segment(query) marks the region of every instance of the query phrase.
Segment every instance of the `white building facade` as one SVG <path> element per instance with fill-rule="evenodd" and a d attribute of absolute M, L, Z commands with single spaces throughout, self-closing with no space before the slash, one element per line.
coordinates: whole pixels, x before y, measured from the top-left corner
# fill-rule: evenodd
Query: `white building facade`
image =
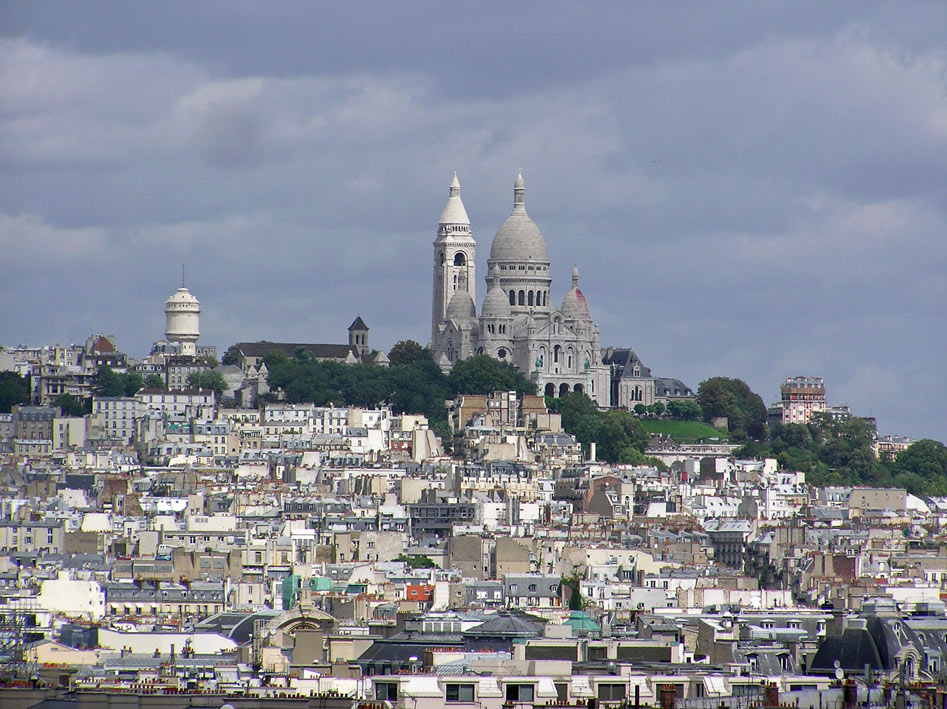
<path fill-rule="evenodd" d="M 434 266 L 431 349 L 437 362 L 445 370 L 469 356 L 484 354 L 512 364 L 537 385 L 539 394 L 557 396 L 574 391 L 585 393 L 602 407 L 610 404 L 610 371 L 603 365 L 597 325 L 592 321 L 587 303 L 579 287 L 579 270 L 573 269 L 572 286 L 559 307 L 550 304 L 550 264 L 543 235 L 525 211 L 525 186 L 521 174 L 515 179 L 513 211 L 495 235 L 488 260 L 488 289 L 478 316 L 474 298 L 474 285 L 476 246 L 455 174 L 434 242 Z"/>

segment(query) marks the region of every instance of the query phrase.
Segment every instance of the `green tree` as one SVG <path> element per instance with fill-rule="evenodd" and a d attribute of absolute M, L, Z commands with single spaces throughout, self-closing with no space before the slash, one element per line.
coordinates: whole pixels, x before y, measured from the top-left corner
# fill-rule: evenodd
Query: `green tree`
<path fill-rule="evenodd" d="M 220 362 L 225 365 L 237 365 L 239 360 L 240 352 L 237 344 L 232 344 L 225 352 Z"/>
<path fill-rule="evenodd" d="M 639 403 L 634 406 L 634 413 L 640 417 L 646 415 L 648 411 L 648 407 L 643 403 Z"/>
<path fill-rule="evenodd" d="M 575 566 L 571 574 L 562 577 L 561 584 L 562 588 L 569 590 L 568 608 L 573 611 L 581 611 L 587 608 L 590 602 L 581 594 L 581 583 L 584 577 L 578 566 Z"/>
<path fill-rule="evenodd" d="M 571 392 L 558 399 L 557 410 L 561 417 L 563 430 L 574 436 L 587 454 L 589 450 L 589 442 L 597 440 L 601 419 L 601 415 L 596 406 L 589 397 L 581 393 Z"/>
<path fill-rule="evenodd" d="M 126 372 L 119 375 L 122 388 L 122 392 L 124 396 L 129 397 L 133 396 L 144 387 L 144 382 L 141 374 L 137 372 Z"/>
<path fill-rule="evenodd" d="M 708 422 L 717 417 L 727 417 L 729 431 L 738 434 L 735 438 L 740 438 L 739 432 L 757 440 L 765 437 L 766 408 L 761 397 L 750 390 L 749 386 L 741 380 L 724 377 L 713 377 L 701 383 L 698 388 L 698 404 L 703 414 L 704 420 Z"/>
<path fill-rule="evenodd" d="M 123 378 L 117 373 L 110 368 L 105 366 L 100 366 L 92 378 L 91 387 L 94 396 L 99 397 L 120 397 L 125 395 L 125 388 Z"/>
<path fill-rule="evenodd" d="M 670 400 L 667 406 L 668 415 L 675 419 L 686 420 L 697 420 L 701 418 L 701 411 L 700 407 L 695 401 L 689 400 Z"/>
<path fill-rule="evenodd" d="M 942 496 L 947 494 L 947 447 L 942 443 L 929 439 L 923 439 L 914 443 L 906 449 L 898 453 L 894 460 L 888 467 L 894 478 L 894 484 L 907 488 L 912 494 Z"/>
<path fill-rule="evenodd" d="M 448 377 L 448 385 L 454 394 L 487 394 L 497 391 L 517 391 L 519 395 L 536 393 L 536 385 L 524 377 L 522 373 L 511 364 L 497 360 L 487 355 L 478 355 L 459 361 L 454 365 Z"/>
<path fill-rule="evenodd" d="M 83 400 L 71 394 L 61 394 L 52 401 L 52 405 L 60 409 L 63 416 L 70 417 L 80 417 L 91 412 L 91 399 Z"/>
<path fill-rule="evenodd" d="M 151 373 L 144 377 L 144 387 L 150 389 L 165 389 L 165 381 L 159 374 Z"/>
<path fill-rule="evenodd" d="M 400 554 L 395 560 L 404 563 L 412 569 L 425 569 L 436 568 L 435 562 L 427 556 L 423 555 L 417 555 L 409 556 L 405 554 Z"/>
<path fill-rule="evenodd" d="M 187 387 L 194 389 L 198 389 L 213 390 L 218 400 L 222 397 L 223 392 L 228 388 L 226 381 L 221 373 L 215 370 L 199 370 L 190 373 L 187 378 Z"/>
<path fill-rule="evenodd" d="M 200 359 L 205 363 L 212 369 L 215 369 L 220 364 L 216 358 L 209 354 L 204 354 Z"/>
<path fill-rule="evenodd" d="M 649 436 L 645 431 L 640 421 L 629 412 L 622 410 L 612 409 L 600 414 L 597 437 L 598 456 L 606 461 L 614 463 L 642 464 L 644 459 L 643 452 L 649 441 Z"/>
<path fill-rule="evenodd" d="M 558 409 L 564 430 L 574 436 L 588 455 L 591 441 L 597 444 L 597 457 L 610 463 L 622 463 L 639 464 L 644 462 L 643 452 L 649 441 L 649 436 L 640 421 L 629 411 L 612 409 L 602 413 L 586 394 L 573 392 L 558 398 Z"/>
<path fill-rule="evenodd" d="M 894 463 L 894 469 L 898 472 L 908 472 L 917 474 L 928 480 L 940 477 L 947 477 L 947 446 L 940 442 L 930 439 L 923 439 L 914 443 L 904 450 L 897 454 Z"/>
<path fill-rule="evenodd" d="M 30 403 L 30 384 L 29 379 L 14 371 L 0 371 L 0 413 L 9 413 L 13 405 L 23 405 Z"/>
<path fill-rule="evenodd" d="M 414 340 L 401 340 L 393 346 L 388 355 L 390 366 L 395 366 L 403 364 L 408 364 L 423 359 L 429 359 L 433 362 L 433 357 L 430 351 L 422 346 Z"/>

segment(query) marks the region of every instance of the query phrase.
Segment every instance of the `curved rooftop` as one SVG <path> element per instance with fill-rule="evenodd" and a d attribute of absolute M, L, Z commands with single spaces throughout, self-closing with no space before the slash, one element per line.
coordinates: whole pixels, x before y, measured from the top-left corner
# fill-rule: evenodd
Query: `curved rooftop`
<path fill-rule="evenodd" d="M 578 286 L 579 282 L 579 273 L 577 267 L 574 267 L 572 275 L 572 287 L 564 298 L 561 308 L 564 317 L 568 319 L 581 320 L 586 320 L 590 319 L 590 314 L 588 304 L 584 296 Z"/>
<path fill-rule="evenodd" d="M 499 274 L 495 266 L 491 271 L 488 281 L 488 291 L 483 301 L 482 308 L 482 317 L 509 317 L 511 313 L 511 309 L 509 304 L 507 295 L 500 286 Z"/>
<path fill-rule="evenodd" d="M 548 262 L 548 258 L 545 241 L 538 227 L 531 219 L 525 210 L 525 187 L 522 175 L 518 174 L 514 184 L 514 204 L 512 212 L 496 233 L 491 247 L 490 260 L 525 262 Z"/>
<path fill-rule="evenodd" d="M 476 319 L 476 307 L 470 295 L 466 289 L 458 289 L 451 298 L 447 308 L 446 315 L 448 319 L 461 320 Z"/>

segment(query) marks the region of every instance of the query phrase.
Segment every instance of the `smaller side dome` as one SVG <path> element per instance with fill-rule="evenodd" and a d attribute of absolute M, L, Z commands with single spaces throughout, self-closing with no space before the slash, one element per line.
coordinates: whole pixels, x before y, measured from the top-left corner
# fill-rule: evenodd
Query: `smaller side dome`
<path fill-rule="evenodd" d="M 564 298 L 561 308 L 564 317 L 568 319 L 577 320 L 590 320 L 591 318 L 587 302 L 579 287 L 579 273 L 577 267 L 574 267 L 572 275 L 572 287 Z"/>
<path fill-rule="evenodd" d="M 458 321 L 476 319 L 476 307 L 470 295 L 465 289 L 461 290 L 459 288 L 452 297 L 448 305 L 446 314 L 448 319 L 452 319 Z"/>
<path fill-rule="evenodd" d="M 482 313 L 483 317 L 510 317 L 511 313 L 511 309 L 506 295 L 500 286 L 499 272 L 495 265 L 491 270 L 488 280 L 489 285 L 488 290 L 483 302 Z"/>

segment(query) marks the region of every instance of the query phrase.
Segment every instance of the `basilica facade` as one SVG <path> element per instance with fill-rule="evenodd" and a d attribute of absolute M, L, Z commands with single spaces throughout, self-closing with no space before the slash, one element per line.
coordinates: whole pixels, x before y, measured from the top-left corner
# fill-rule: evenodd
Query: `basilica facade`
<path fill-rule="evenodd" d="M 447 371 L 458 361 L 480 353 L 511 363 L 536 384 L 540 394 L 559 396 L 572 391 L 585 393 L 602 407 L 611 405 L 611 368 L 603 362 L 597 325 L 592 320 L 587 301 L 579 288 L 579 269 L 573 269 L 571 287 L 558 307 L 551 300 L 550 264 L 543 235 L 526 211 L 523 175 L 515 177 L 512 213 L 495 234 L 487 263 L 487 291 L 478 313 L 475 301 L 476 243 L 460 193 L 460 185 L 455 173 L 447 203 L 441 215 L 434 245 L 433 293 L 431 349 L 438 364 Z"/>

